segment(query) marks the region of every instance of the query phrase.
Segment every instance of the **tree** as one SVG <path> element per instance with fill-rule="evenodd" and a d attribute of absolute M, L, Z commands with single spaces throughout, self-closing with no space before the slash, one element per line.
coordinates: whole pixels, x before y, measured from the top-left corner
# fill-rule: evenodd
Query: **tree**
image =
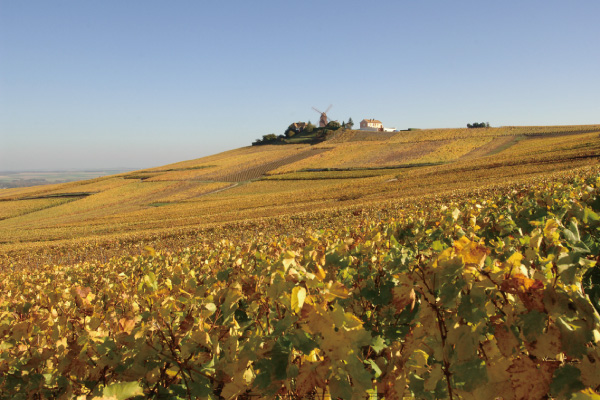
<path fill-rule="evenodd" d="M 490 127 L 489 122 L 485 122 L 478 123 L 480 122 L 476 122 L 472 124 L 467 124 L 467 128 L 483 128 L 487 127 L 488 128 Z"/>
<path fill-rule="evenodd" d="M 290 124 L 284 133 L 286 137 L 291 137 L 298 133 L 295 127 L 295 124 Z"/>
<path fill-rule="evenodd" d="M 346 122 L 346 126 L 348 129 L 352 129 L 354 124 L 354 123 L 351 117 L 350 117 L 347 123 Z"/>
<path fill-rule="evenodd" d="M 331 121 L 326 125 L 325 129 L 326 128 L 330 130 L 336 130 L 340 128 L 341 126 L 339 122 L 335 121 Z"/>
<path fill-rule="evenodd" d="M 270 134 L 264 135 L 263 134 L 262 139 L 256 139 L 252 144 L 253 146 L 267 144 L 276 141 L 279 137 L 273 133 Z M 280 135 L 280 137 L 285 137 L 282 135 Z"/>

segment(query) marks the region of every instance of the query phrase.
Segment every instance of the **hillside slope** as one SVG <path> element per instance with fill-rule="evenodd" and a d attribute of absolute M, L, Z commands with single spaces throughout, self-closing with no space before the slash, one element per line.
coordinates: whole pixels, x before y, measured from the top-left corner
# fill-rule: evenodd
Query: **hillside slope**
<path fill-rule="evenodd" d="M 389 199 L 384 203 L 371 202 L 356 208 L 280 217 L 204 229 L 180 242 L 179 250 L 160 236 L 161 251 L 145 246 L 144 251 L 103 261 L 100 256 L 91 262 L 38 264 L 13 256 L 14 263 L 0 272 L 0 398 L 193 399 L 415 399 L 597 399 L 600 388 L 600 294 L 600 168 L 588 166 L 551 173 L 532 172 L 526 183 L 502 184 L 498 188 L 457 190 L 412 201 Z M 64 250 L 83 255 L 90 247 L 81 242 Z M 519 171 L 505 164 L 495 171 Z M 456 169 L 455 175 L 471 177 L 464 169 Z M 567 164 L 552 163 L 559 170 Z"/>
<path fill-rule="evenodd" d="M 57 247 L 76 244 L 99 248 L 120 240 L 142 241 L 148 237 L 176 232 L 183 234 L 205 227 L 324 210 L 332 210 L 391 201 L 410 201 L 457 191 L 503 184 L 596 164 L 600 153 L 600 125 L 591 126 L 513 127 L 474 129 L 441 129 L 391 133 L 349 131 L 337 133 L 331 140 L 314 145 L 273 145 L 246 147 L 202 158 L 144 170 L 79 182 L 0 191 L 0 253 Z"/>

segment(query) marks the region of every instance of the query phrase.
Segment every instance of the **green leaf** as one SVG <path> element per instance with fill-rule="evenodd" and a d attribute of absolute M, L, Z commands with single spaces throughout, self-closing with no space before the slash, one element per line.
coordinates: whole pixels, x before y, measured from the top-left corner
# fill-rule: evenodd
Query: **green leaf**
<path fill-rule="evenodd" d="M 338 399 L 348 400 L 352 399 L 353 391 L 348 381 L 345 377 L 341 379 L 337 377 L 332 377 L 329 383 L 330 394 L 332 399 Z"/>
<path fill-rule="evenodd" d="M 466 320 L 467 322 L 476 323 L 486 318 L 485 307 L 486 298 L 485 294 L 482 290 L 478 291 L 474 289 L 471 293 L 466 295 L 462 297 L 461 302 L 458 308 L 458 315 Z"/>
<path fill-rule="evenodd" d="M 381 377 L 382 372 L 381 370 L 374 360 L 369 359 L 364 362 L 371 366 L 372 370 L 374 373 L 374 375 L 375 379 L 379 378 L 380 375 Z"/>
<path fill-rule="evenodd" d="M 583 278 L 582 283 L 585 293 L 594 307 L 599 314 L 600 312 L 600 266 L 597 265 L 592 268 L 588 269 Z"/>
<path fill-rule="evenodd" d="M 271 357 L 273 377 L 278 380 L 282 380 L 287 378 L 287 367 L 289 363 L 290 348 L 288 346 L 288 341 L 281 337 L 275 344 L 271 352 Z"/>
<path fill-rule="evenodd" d="M 294 334 L 289 336 L 290 339 L 294 347 L 299 350 L 306 355 L 311 353 L 312 350 L 318 347 L 318 344 L 310 336 L 307 332 L 301 330 L 297 330 Z"/>
<path fill-rule="evenodd" d="M 254 385 L 260 389 L 265 389 L 271 385 L 272 365 L 271 360 L 267 359 L 260 359 L 256 364 L 256 368 L 260 370 L 256 377 L 254 381 Z"/>
<path fill-rule="evenodd" d="M 569 356 L 581 359 L 588 352 L 587 343 L 592 340 L 592 334 L 584 321 L 578 320 L 569 322 L 560 316 L 556 321 L 556 324 L 560 330 L 562 347 L 565 353 Z"/>
<path fill-rule="evenodd" d="M 371 342 L 371 346 L 375 352 L 380 353 L 384 348 L 388 347 L 387 346 L 384 339 L 380 336 L 377 336 L 373 338 Z"/>
<path fill-rule="evenodd" d="M 227 281 L 233 269 L 229 268 L 228 269 L 221 271 L 217 273 L 217 279 L 220 281 Z"/>
<path fill-rule="evenodd" d="M 554 371 L 553 380 L 550 386 L 550 392 L 552 396 L 562 398 L 569 398 L 569 395 L 585 388 L 580 379 L 581 372 L 577 367 L 567 364 Z"/>
<path fill-rule="evenodd" d="M 464 390 L 470 392 L 488 382 L 487 369 L 484 361 L 478 358 L 476 358 L 463 363 L 451 365 L 451 370 L 454 383 L 456 387 Z"/>
<path fill-rule="evenodd" d="M 569 225 L 569 229 L 564 229 L 563 232 L 567 241 L 571 243 L 572 244 L 574 244 L 580 241 L 580 236 L 576 220 L 571 220 L 570 224 Z"/>
<path fill-rule="evenodd" d="M 295 320 L 290 314 L 287 314 L 284 318 L 276 322 L 274 329 L 273 335 L 278 336 L 284 333 L 287 329 L 291 327 Z"/>
<path fill-rule="evenodd" d="M 142 395 L 144 394 L 142 388 L 138 382 L 121 382 L 111 384 L 105 387 L 102 392 L 102 397 L 107 399 L 126 400 L 132 397 Z"/>
<path fill-rule="evenodd" d="M 425 380 L 416 374 L 412 373 L 409 376 L 409 388 L 415 397 L 419 399 L 434 399 L 433 394 L 425 390 Z"/>
<path fill-rule="evenodd" d="M 600 220 L 600 216 L 589 208 L 587 206 L 584 211 L 584 213 L 583 222 L 587 224 L 588 223 L 591 221 L 592 221 L 596 222 Z"/>
<path fill-rule="evenodd" d="M 519 315 L 520 325 L 524 335 L 527 341 L 531 342 L 536 340 L 543 334 L 547 319 L 548 315 L 540 312 L 533 310 L 525 314 Z"/>

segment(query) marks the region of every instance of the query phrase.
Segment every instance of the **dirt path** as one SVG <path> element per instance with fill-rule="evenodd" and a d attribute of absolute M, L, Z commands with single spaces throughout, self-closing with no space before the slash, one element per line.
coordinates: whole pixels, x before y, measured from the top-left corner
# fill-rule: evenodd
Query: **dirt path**
<path fill-rule="evenodd" d="M 230 182 L 242 182 L 260 178 L 268 172 L 288 164 L 290 164 L 321 153 L 331 149 L 326 148 L 319 148 L 315 149 L 312 149 L 287 157 L 260 165 L 236 172 L 213 178 L 212 180 Z"/>
<path fill-rule="evenodd" d="M 518 142 L 521 139 L 517 136 L 501 136 L 493 139 L 486 144 L 473 150 L 459 158 L 459 160 L 473 159 L 487 156 L 492 154 L 500 150 L 503 150 L 510 147 Z"/>

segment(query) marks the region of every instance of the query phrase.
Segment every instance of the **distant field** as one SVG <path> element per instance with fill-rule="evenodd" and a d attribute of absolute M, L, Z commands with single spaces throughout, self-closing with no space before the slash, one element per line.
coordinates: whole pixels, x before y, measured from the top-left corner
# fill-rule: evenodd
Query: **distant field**
<path fill-rule="evenodd" d="M 98 177 L 122 173 L 130 170 L 99 170 L 97 171 L 74 171 L 20 172 L 4 172 L 0 171 L 0 189 L 5 188 L 11 188 L 32 186 L 56 183 L 60 183 L 92 179 Z"/>

